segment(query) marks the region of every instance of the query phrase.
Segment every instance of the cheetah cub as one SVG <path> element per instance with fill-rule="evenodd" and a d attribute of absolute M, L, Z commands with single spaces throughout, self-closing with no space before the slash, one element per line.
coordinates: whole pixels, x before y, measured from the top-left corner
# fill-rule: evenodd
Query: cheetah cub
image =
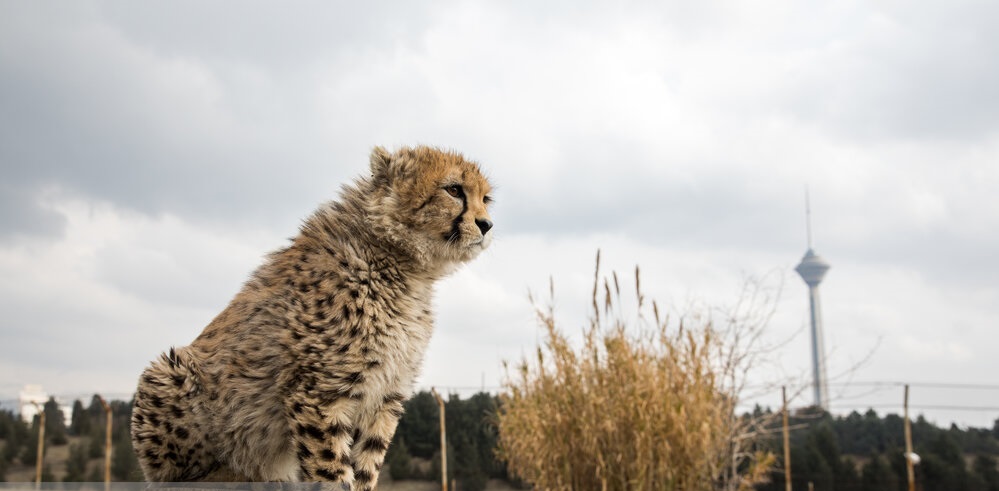
<path fill-rule="evenodd" d="M 327 203 L 306 220 L 290 245 L 271 254 L 228 305 L 189 346 L 172 349 L 153 362 L 140 377 L 131 424 L 132 440 L 147 481 L 332 481 L 347 489 L 374 489 L 386 451 L 418 371 L 433 328 L 431 302 L 435 281 L 476 256 L 490 244 L 492 224 L 488 211 L 491 186 L 476 164 L 453 152 L 420 146 L 391 153 L 377 146 L 370 156 L 371 175 L 343 188 L 339 200 Z"/>

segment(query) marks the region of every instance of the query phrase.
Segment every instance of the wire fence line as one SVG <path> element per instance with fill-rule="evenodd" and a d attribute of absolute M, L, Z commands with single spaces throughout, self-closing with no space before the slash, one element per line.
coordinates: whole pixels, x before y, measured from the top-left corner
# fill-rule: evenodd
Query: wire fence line
<path fill-rule="evenodd" d="M 858 388 L 866 388 L 870 390 L 859 395 L 841 395 L 830 398 L 829 408 L 836 411 L 870 409 L 902 409 L 902 402 L 887 402 L 868 397 L 880 392 L 903 387 L 907 385 L 914 389 L 937 389 L 963 391 L 999 391 L 999 384 L 942 382 L 856 381 L 830 383 L 829 386 L 843 389 Z M 990 400 L 983 404 L 954 404 L 950 399 L 940 402 L 930 401 L 910 405 L 910 409 L 974 412 L 999 412 L 999 395 L 994 401 Z M 443 394 L 455 394 L 459 396 L 467 396 L 482 392 L 495 395 L 503 392 L 504 387 L 496 385 L 458 385 L 420 384 L 415 391 L 429 391 L 433 387 Z M 70 404 L 78 400 L 85 404 L 98 394 L 108 400 L 130 401 L 135 393 L 128 392 L 75 392 L 58 392 L 46 394 L 64 404 Z M 19 409 L 21 402 L 20 398 L 9 396 L 0 398 L 0 409 Z M 773 387 L 773 384 L 749 384 L 746 388 L 759 390 Z M 756 404 L 748 401 L 739 408 L 750 412 Z"/>

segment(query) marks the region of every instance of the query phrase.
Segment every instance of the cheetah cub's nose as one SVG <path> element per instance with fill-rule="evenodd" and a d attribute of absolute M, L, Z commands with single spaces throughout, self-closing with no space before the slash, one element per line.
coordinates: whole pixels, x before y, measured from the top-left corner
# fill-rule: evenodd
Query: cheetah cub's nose
<path fill-rule="evenodd" d="M 486 219 L 475 219 L 475 222 L 478 227 L 483 235 L 484 235 L 492 228 L 493 224 L 490 220 Z"/>

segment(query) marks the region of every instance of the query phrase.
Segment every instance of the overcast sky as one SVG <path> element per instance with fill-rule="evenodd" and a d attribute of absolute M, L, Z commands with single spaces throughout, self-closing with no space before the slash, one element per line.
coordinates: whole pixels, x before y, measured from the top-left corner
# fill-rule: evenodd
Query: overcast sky
<path fill-rule="evenodd" d="M 23 384 L 36 383 L 64 397 L 130 393 L 146 363 L 171 345 L 186 345 L 222 309 L 266 253 L 287 243 L 303 218 L 353 177 L 363 174 L 371 147 L 428 144 L 452 148 L 481 163 L 495 184 L 495 241 L 486 254 L 440 284 L 437 297 L 438 323 L 419 386 L 495 389 L 502 379 L 501 362 L 532 352 L 540 336 L 526 291 L 544 291 L 553 276 L 562 327 L 575 335 L 586 316 L 595 250 L 602 249 L 605 267 L 627 276 L 640 264 L 647 295 L 674 313 L 735 304 L 746 278 L 757 278 L 780 295 L 765 340 L 780 345 L 753 375 L 755 384 L 808 381 L 807 290 L 792 269 L 806 250 L 804 194 L 810 188 L 815 249 L 833 265 L 821 289 L 834 413 L 874 406 L 880 413 L 901 411 L 902 387 L 870 383 L 911 382 L 913 406 L 939 424 L 990 426 L 999 415 L 999 389 L 934 388 L 925 384 L 998 384 L 999 342 L 999 99 L 999 2 L 812 1 L 725 2 L 403 2 L 26 2 L 0 2 L 0 396 L 14 399 Z M 757 399 L 766 406 L 780 404 L 777 390 Z M 796 406 L 812 402 L 807 389 L 793 399 Z"/>

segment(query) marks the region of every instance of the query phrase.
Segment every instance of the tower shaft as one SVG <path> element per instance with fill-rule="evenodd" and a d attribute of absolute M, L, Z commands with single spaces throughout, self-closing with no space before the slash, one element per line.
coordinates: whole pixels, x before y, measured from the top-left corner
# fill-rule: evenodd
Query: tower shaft
<path fill-rule="evenodd" d="M 818 285 L 809 285 L 810 315 L 813 383 L 815 406 L 828 410 L 829 397 L 828 393 L 824 346 Z"/>

